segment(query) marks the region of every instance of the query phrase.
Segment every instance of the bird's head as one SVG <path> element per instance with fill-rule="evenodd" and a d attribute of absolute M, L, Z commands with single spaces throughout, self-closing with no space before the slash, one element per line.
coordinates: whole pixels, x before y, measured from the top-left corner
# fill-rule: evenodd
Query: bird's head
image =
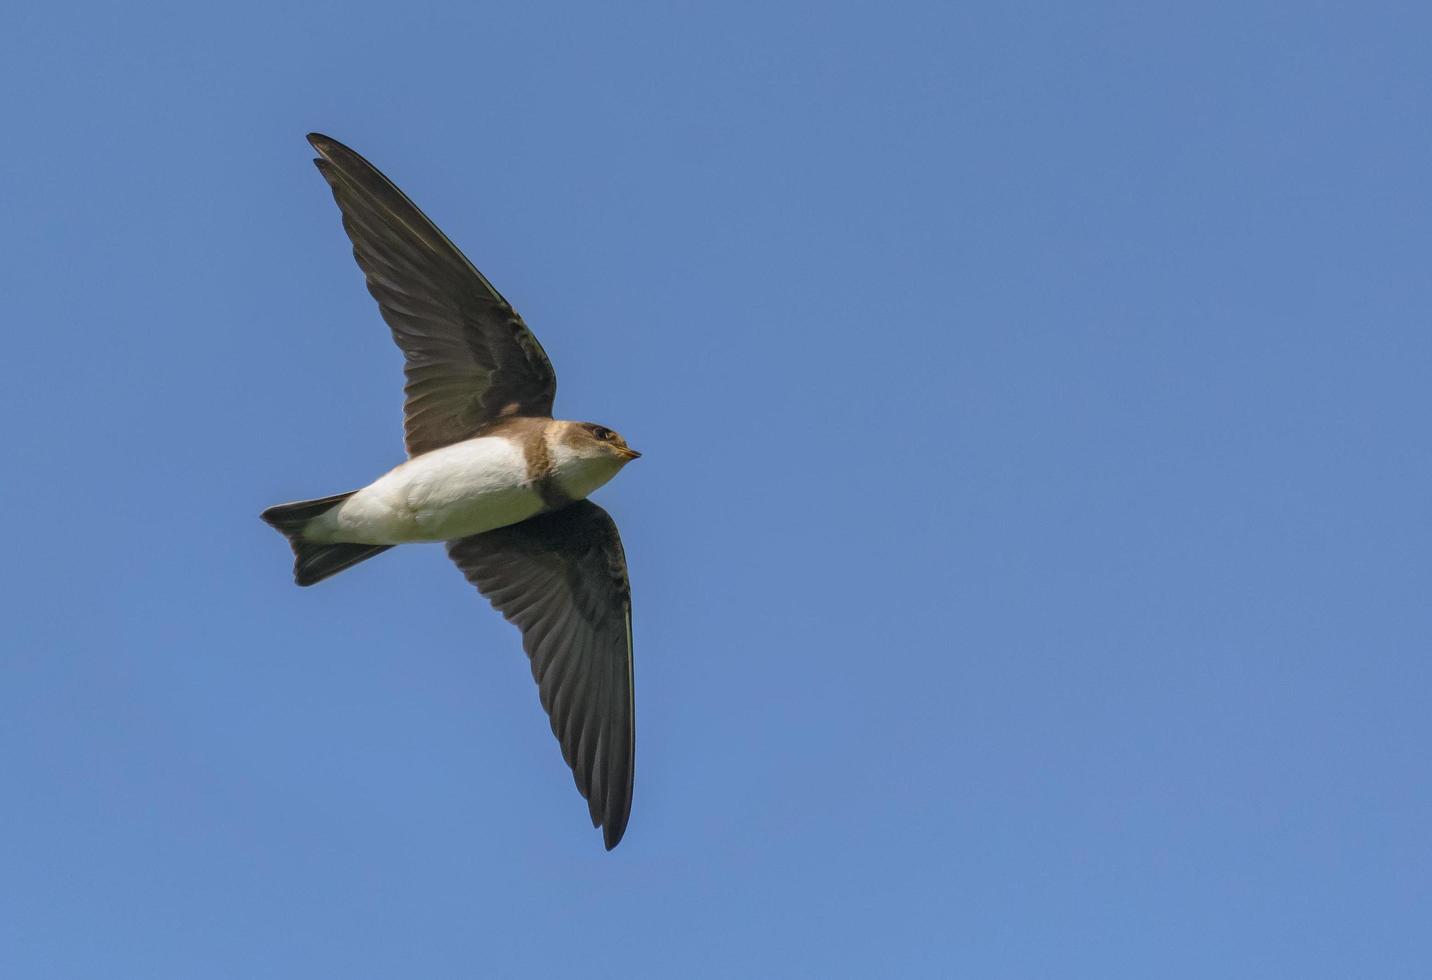
<path fill-rule="evenodd" d="M 615 461 L 619 466 L 640 457 L 640 453 L 629 447 L 624 438 L 614 430 L 592 423 L 577 423 L 569 430 L 567 442 L 579 456 L 590 459 L 599 459 Z"/>

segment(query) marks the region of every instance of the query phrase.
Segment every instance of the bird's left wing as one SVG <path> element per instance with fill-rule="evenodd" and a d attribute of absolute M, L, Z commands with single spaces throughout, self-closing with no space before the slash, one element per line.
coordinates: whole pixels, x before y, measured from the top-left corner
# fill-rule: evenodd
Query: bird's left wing
<path fill-rule="evenodd" d="M 406 361 L 404 421 L 406 449 L 411 456 L 472 437 L 485 424 L 506 415 L 550 417 L 556 388 L 555 374 L 543 348 L 514 309 L 458 249 L 393 183 L 355 151 L 320 133 L 308 137 L 320 156 L 315 162 L 333 191 L 356 259 Z"/>
<path fill-rule="evenodd" d="M 602 826 L 607 850 L 616 846 L 625 831 L 631 805 L 634 769 L 634 721 L 630 590 L 624 554 L 615 522 L 600 506 L 584 500 L 526 521 L 447 543 L 449 554 L 466 576 L 522 633 L 541 701 L 580 792 L 587 799 L 593 826 Z"/>

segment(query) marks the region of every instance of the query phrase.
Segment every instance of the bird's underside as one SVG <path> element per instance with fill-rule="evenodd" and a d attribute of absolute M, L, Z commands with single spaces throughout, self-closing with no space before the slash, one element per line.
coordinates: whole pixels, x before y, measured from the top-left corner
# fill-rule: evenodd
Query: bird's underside
<path fill-rule="evenodd" d="M 600 507 L 554 478 L 545 485 L 550 494 L 513 523 L 447 541 L 447 551 L 469 581 L 520 631 L 543 706 L 595 826 L 601 826 L 608 850 L 621 840 L 630 813 L 634 768 L 631 602 L 625 558 L 615 521 Z M 441 451 L 500 427 L 507 420 L 549 424 L 557 379 L 545 352 L 517 313 L 459 250 L 386 178 L 355 152 L 324 136 L 312 134 L 318 168 L 331 187 L 357 262 L 405 360 L 404 431 L 410 466 L 442 457 Z M 308 585 L 387 549 L 386 539 L 343 540 L 340 516 L 355 512 L 364 491 L 270 508 L 263 517 L 289 537 L 296 553 L 295 579 Z M 580 423 L 623 456 L 612 472 L 636 453 L 611 431 Z M 535 457 L 556 447 L 550 436 L 541 444 L 514 441 L 519 450 Z"/>

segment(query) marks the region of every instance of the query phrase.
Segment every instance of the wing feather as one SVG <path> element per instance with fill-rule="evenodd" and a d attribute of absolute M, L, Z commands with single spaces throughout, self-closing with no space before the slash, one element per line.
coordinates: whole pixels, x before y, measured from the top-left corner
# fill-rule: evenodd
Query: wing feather
<path fill-rule="evenodd" d="M 325 136 L 310 133 L 309 140 L 321 156 L 314 162 L 330 186 L 343 216 L 343 224 L 368 287 L 405 358 L 405 443 L 410 456 L 472 437 L 485 424 L 508 414 L 550 418 L 555 391 L 555 373 L 542 347 L 513 308 L 451 242 L 396 186 L 356 152 Z"/>
<path fill-rule="evenodd" d="M 520 630 L 542 703 L 579 791 L 588 801 L 592 825 L 602 827 L 608 850 L 620 841 L 630 816 L 634 772 L 634 726 L 630 587 L 617 526 L 602 508 L 585 500 L 527 521 L 448 543 L 448 552 L 469 580 Z"/>

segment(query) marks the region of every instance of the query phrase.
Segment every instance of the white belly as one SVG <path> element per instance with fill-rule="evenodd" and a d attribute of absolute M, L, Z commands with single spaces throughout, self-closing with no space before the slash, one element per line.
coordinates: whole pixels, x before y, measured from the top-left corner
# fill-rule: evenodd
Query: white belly
<path fill-rule="evenodd" d="M 538 494 L 527 481 L 527 466 L 520 446 L 499 437 L 482 437 L 438 449 L 403 463 L 313 522 L 304 533 L 311 540 L 382 544 L 450 540 L 519 522 L 537 514 L 544 507 Z"/>

